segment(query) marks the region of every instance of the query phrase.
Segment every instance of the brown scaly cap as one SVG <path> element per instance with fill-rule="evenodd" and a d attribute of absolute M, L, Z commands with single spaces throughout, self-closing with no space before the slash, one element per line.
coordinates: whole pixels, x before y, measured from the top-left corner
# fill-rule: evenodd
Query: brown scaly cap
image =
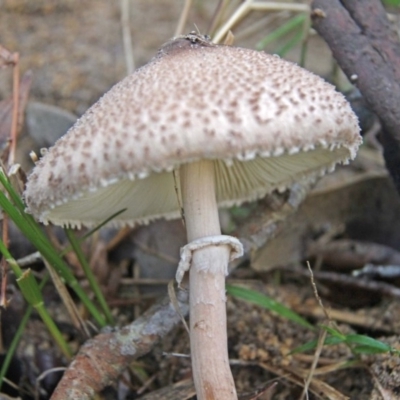
<path fill-rule="evenodd" d="M 74 226 L 98 224 L 119 210 L 126 210 L 116 218 L 116 223 L 131 224 L 143 222 L 162 216 L 170 218 L 180 215 L 172 171 L 182 164 L 204 158 L 216 160 L 217 198 L 220 205 L 227 206 L 258 198 L 277 188 L 283 189 L 297 180 L 314 179 L 338 163 L 346 162 L 354 157 L 361 141 L 357 119 L 343 96 L 319 77 L 279 57 L 248 49 L 210 44 L 205 37 L 189 35 L 169 42 L 161 49 L 153 60 L 116 85 L 83 115 L 67 134 L 52 147 L 37 164 L 28 180 L 25 196 L 28 211 L 43 222 Z"/>

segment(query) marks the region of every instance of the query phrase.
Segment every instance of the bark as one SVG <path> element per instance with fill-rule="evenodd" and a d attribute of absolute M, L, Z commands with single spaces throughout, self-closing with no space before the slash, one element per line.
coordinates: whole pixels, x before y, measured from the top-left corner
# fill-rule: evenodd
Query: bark
<path fill-rule="evenodd" d="M 312 16 L 313 26 L 326 41 L 330 47 L 333 55 L 351 82 L 357 86 L 371 108 L 378 116 L 382 125 L 382 135 L 381 139 L 384 149 L 385 162 L 397 189 L 400 193 L 400 106 L 400 46 L 397 34 L 392 30 L 384 8 L 379 0 L 314 0 L 312 4 Z"/>
<path fill-rule="evenodd" d="M 152 307 L 142 316 L 129 325 L 111 332 L 101 333 L 83 345 L 75 359 L 66 371 L 62 379 L 51 397 L 52 400 L 61 400 L 74 399 L 87 400 L 91 399 L 105 387 L 114 383 L 129 363 L 150 351 L 157 342 L 163 337 L 175 326 L 182 321 L 168 297 Z M 188 313 L 188 293 L 180 290 L 177 294 L 177 305 L 184 316 Z"/>

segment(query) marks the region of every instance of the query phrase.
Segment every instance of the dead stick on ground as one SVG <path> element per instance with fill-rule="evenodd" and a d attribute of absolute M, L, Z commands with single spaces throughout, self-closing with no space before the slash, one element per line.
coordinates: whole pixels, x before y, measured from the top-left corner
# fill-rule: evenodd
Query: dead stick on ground
<path fill-rule="evenodd" d="M 391 247 L 377 243 L 365 241 L 361 241 L 350 239 L 337 239 L 326 243 L 321 243 L 318 241 L 312 241 L 307 246 L 306 259 L 320 257 L 328 264 L 334 267 L 336 271 L 349 271 L 363 268 L 366 264 L 383 265 L 400 265 L 400 252 Z"/>
<path fill-rule="evenodd" d="M 396 185 L 398 192 L 400 192 L 400 171 L 397 167 L 400 163 L 400 92 L 400 44 L 396 33 L 392 30 L 384 9 L 380 0 L 365 0 L 361 1 L 347 0 L 314 0 L 312 4 L 312 16 L 313 26 L 326 41 L 330 47 L 333 55 L 349 79 L 357 86 L 372 110 L 379 116 L 382 126 L 382 143 L 384 147 L 384 155 L 387 167 Z"/>
<path fill-rule="evenodd" d="M 182 321 L 168 298 L 150 308 L 146 313 L 131 324 L 115 331 L 102 333 L 87 342 L 82 348 L 66 372 L 51 398 L 53 400 L 59 400 L 74 399 L 87 400 L 91 399 L 106 386 L 112 384 L 119 376 L 127 365 L 133 360 L 145 354 L 163 337 L 175 326 Z M 180 290 L 177 294 L 177 301 L 182 315 L 186 315 L 188 311 L 188 293 Z"/>

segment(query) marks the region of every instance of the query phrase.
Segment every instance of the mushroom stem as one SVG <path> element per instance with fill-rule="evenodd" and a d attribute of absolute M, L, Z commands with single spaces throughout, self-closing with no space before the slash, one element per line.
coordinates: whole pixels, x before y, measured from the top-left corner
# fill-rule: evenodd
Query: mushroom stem
<path fill-rule="evenodd" d="M 227 342 L 225 279 L 230 253 L 230 247 L 226 245 L 204 247 L 194 252 L 190 271 L 190 334 L 193 375 L 198 400 L 212 399 L 229 400 L 237 399 L 236 391 L 229 364 Z M 221 234 L 215 190 L 214 164 L 212 160 L 205 160 L 184 165 L 180 169 L 180 179 L 187 234 L 188 242 L 204 237 L 212 236 Z"/>

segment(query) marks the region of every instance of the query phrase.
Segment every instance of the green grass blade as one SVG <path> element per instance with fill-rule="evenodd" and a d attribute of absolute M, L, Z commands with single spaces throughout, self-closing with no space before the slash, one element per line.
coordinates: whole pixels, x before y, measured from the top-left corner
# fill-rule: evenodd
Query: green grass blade
<path fill-rule="evenodd" d="M 102 327 L 106 326 L 107 324 L 105 320 L 97 308 L 82 289 L 77 280 L 70 270 L 68 266 L 58 255 L 53 249 L 49 250 L 47 246 L 40 246 L 39 243 L 37 249 L 42 255 L 49 263 L 75 292 L 82 302 L 99 325 Z"/>
<path fill-rule="evenodd" d="M 9 182 L 3 171 L 0 168 L 0 182 L 7 191 L 14 203 L 13 204 L 1 190 L 0 193 L 0 206 L 9 216 L 23 234 L 66 282 L 75 292 L 89 312 L 100 326 L 103 327 L 107 325 L 106 321 L 80 286 L 77 280 L 70 270 L 68 266 L 59 255 L 32 216 L 25 213 L 23 204 L 19 196 Z"/>
<path fill-rule="evenodd" d="M 29 269 L 24 271 L 22 271 L 15 259 L 14 259 L 2 240 L 0 238 L 0 251 L 13 270 L 13 271 L 16 276 L 16 280 L 21 292 L 28 304 L 35 308 L 41 317 L 46 326 L 63 353 L 70 358 L 72 354 L 64 338 L 44 306 L 41 290 L 36 280 Z"/>
<path fill-rule="evenodd" d="M 338 335 L 337 331 L 333 330 L 336 336 L 328 336 L 325 341 L 323 345 L 334 345 L 344 343 L 348 345 L 353 353 L 354 354 L 374 354 L 385 353 L 390 352 L 399 355 L 400 351 L 393 348 L 385 343 L 364 335 L 353 334 L 347 335 Z M 312 350 L 316 348 L 318 342 L 317 340 L 313 340 L 302 345 L 294 349 L 290 354 L 299 353 Z M 328 327 L 322 327 L 325 329 Z"/>
<path fill-rule="evenodd" d="M 293 48 L 297 46 L 297 44 L 301 42 L 302 40 L 302 38 L 299 31 L 299 34 L 294 35 L 291 39 L 284 44 L 284 45 L 277 49 L 275 53 L 281 57 L 283 57 Z"/>
<path fill-rule="evenodd" d="M 17 349 L 18 344 L 22 336 L 23 332 L 32 313 L 33 307 L 29 305 L 22 319 L 10 345 L 8 349 L 0 369 L 0 391 L 2 386 L 4 378 L 7 372 L 13 357 Z"/>
<path fill-rule="evenodd" d="M 77 240 L 79 244 L 83 242 L 97 231 L 100 229 L 113 219 L 125 211 L 126 211 L 126 208 L 125 208 L 113 214 L 104 221 L 89 231 Z M 60 254 L 61 258 L 62 257 L 66 254 L 72 250 L 72 249 L 71 245 L 65 248 Z"/>
<path fill-rule="evenodd" d="M 391 347 L 383 342 L 379 341 L 367 336 L 358 334 L 350 334 L 345 336 L 346 340 L 346 342 L 350 344 L 354 344 L 366 346 L 373 347 L 382 351 L 390 351 Z"/>
<path fill-rule="evenodd" d="M 90 286 L 94 293 L 104 313 L 109 324 L 113 325 L 113 318 L 111 312 L 100 288 L 94 275 L 92 270 L 89 265 L 76 237 L 71 229 L 65 229 L 66 234 L 69 241 L 79 261 L 87 279 L 88 279 Z"/>
<path fill-rule="evenodd" d="M 391 347 L 385 343 L 370 337 L 364 335 L 354 334 L 350 334 L 346 336 L 345 342 L 351 345 L 357 345 L 352 349 L 358 354 L 362 353 L 373 354 L 389 352 L 399 352 Z"/>
<path fill-rule="evenodd" d="M 351 350 L 354 354 L 359 355 L 363 354 L 367 355 L 371 355 L 376 354 L 387 353 L 391 351 L 389 350 L 383 350 L 375 348 L 371 348 L 370 346 L 352 346 Z"/>
<path fill-rule="evenodd" d="M 68 358 L 72 358 L 72 353 L 66 341 L 45 307 L 40 288 L 30 269 L 27 269 L 17 280 L 18 285 L 27 302 L 35 308 L 50 333 L 64 355 Z"/>
<path fill-rule="evenodd" d="M 16 279 L 18 285 L 25 299 L 29 304 L 34 306 L 34 307 L 38 304 L 43 302 L 42 294 L 39 286 L 35 278 L 32 274 L 31 269 L 26 269 L 21 276 Z"/>
<path fill-rule="evenodd" d="M 301 32 L 302 42 L 300 48 L 300 54 L 299 65 L 304 68 L 305 67 L 306 59 L 308 44 L 311 25 L 311 19 L 310 14 L 306 14 L 305 17 L 304 21 L 302 25 L 302 34 Z"/>
<path fill-rule="evenodd" d="M 400 0 L 383 0 L 384 5 L 387 6 L 400 7 Z"/>
<path fill-rule="evenodd" d="M 127 210 L 128 209 L 124 208 L 116 212 L 109 217 L 101 223 L 94 228 L 87 232 L 80 240 L 81 241 L 85 240 L 86 239 L 92 235 L 97 231 L 104 226 L 109 222 Z"/>
<path fill-rule="evenodd" d="M 342 333 L 335 329 L 325 325 L 321 325 L 321 328 L 326 330 L 329 334 L 342 340 L 343 341 L 347 340 L 346 339 L 346 336 L 342 334 Z"/>
<path fill-rule="evenodd" d="M 3 255 L 4 258 L 8 263 L 13 271 L 13 272 L 17 279 L 21 277 L 23 275 L 23 271 L 22 270 L 14 259 L 9 252 L 3 241 L 3 240 L 0 239 L 0 251 Z"/>
<path fill-rule="evenodd" d="M 3 383 L 4 378 L 7 372 L 12 359 L 16 351 L 21 338 L 27 324 L 32 313 L 33 309 L 33 305 L 29 305 L 26 311 L 10 344 L 0 369 L 0 390 L 1 392 L 1 387 Z M 48 281 L 48 275 L 46 275 L 39 285 L 40 291 Z"/>
<path fill-rule="evenodd" d="M 318 340 L 313 340 L 311 341 L 306 343 L 302 345 L 297 347 L 288 354 L 302 353 L 308 351 L 314 350 L 318 344 Z M 345 341 L 337 337 L 327 336 L 324 342 L 324 345 L 336 345 L 344 342 Z"/>
<path fill-rule="evenodd" d="M 345 343 L 351 350 L 355 354 L 374 354 L 390 352 L 399 355 L 400 351 L 393 348 L 385 343 L 365 335 L 354 334 L 344 335 L 332 328 L 324 325 L 320 326 L 330 334 L 325 340 L 324 345 L 332 345 L 341 343 Z M 302 345 L 293 350 L 290 354 L 313 350 L 317 344 L 317 340 L 313 340 Z"/>
<path fill-rule="evenodd" d="M 22 200 L 19 195 L 15 190 L 12 185 L 3 169 L 3 168 L 0 167 L 0 181 L 1 183 L 4 187 L 17 208 L 20 212 L 24 212 L 25 206 Z"/>
<path fill-rule="evenodd" d="M 297 28 L 302 26 L 306 18 L 305 14 L 299 14 L 294 17 L 290 19 L 284 24 L 279 27 L 265 37 L 256 44 L 256 49 L 261 50 L 265 49 L 269 44 L 287 34 Z"/>
<path fill-rule="evenodd" d="M 233 296 L 253 303 L 264 308 L 266 308 L 276 313 L 282 317 L 292 321 L 308 329 L 315 330 L 315 327 L 299 315 L 283 305 L 277 302 L 271 298 L 253 290 L 237 286 L 227 285 L 227 293 Z"/>

